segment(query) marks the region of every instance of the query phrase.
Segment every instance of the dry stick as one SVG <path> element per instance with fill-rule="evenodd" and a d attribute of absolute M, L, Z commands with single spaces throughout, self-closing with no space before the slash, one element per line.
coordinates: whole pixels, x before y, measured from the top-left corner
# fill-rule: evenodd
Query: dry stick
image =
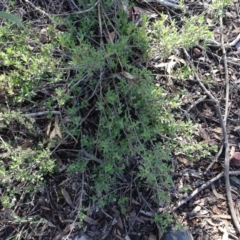
<path fill-rule="evenodd" d="M 22 116 L 31 117 L 44 116 L 42 115 L 52 114 L 61 115 L 61 112 L 59 111 L 42 111 L 44 112 L 40 112 L 32 113 L 22 114 Z"/>
<path fill-rule="evenodd" d="M 181 8 L 177 3 L 177 1 L 173 1 L 161 0 L 146 0 L 144 1 L 148 3 L 153 2 L 157 2 L 164 6 L 168 7 L 172 7 L 176 9 L 181 9 Z"/>
<path fill-rule="evenodd" d="M 23 0 L 26 2 L 32 7 L 36 10 L 40 12 L 44 15 L 46 15 L 52 22 L 56 22 L 50 17 L 53 16 L 66 16 L 70 15 L 81 14 L 86 13 L 91 11 L 99 4 L 101 0 L 98 0 L 93 6 L 88 9 L 81 11 L 67 13 L 57 14 L 51 14 L 51 15 L 42 10 L 38 7 L 36 7 L 33 3 L 28 0 Z"/>
<path fill-rule="evenodd" d="M 227 63 L 226 50 L 224 46 L 224 42 L 223 37 L 224 39 L 223 32 L 223 26 L 222 17 L 220 17 L 220 29 L 221 41 L 221 45 L 223 58 L 224 66 L 225 76 L 226 88 L 225 103 L 225 107 L 224 122 L 226 127 L 228 111 L 229 99 L 229 83 L 228 68 Z"/>
<path fill-rule="evenodd" d="M 214 182 L 224 176 L 224 173 L 221 173 L 219 174 L 213 178 L 208 181 L 208 182 L 204 184 L 200 187 L 196 189 L 186 198 L 181 200 L 175 205 L 171 211 L 172 212 L 176 211 L 177 209 L 190 200 L 195 196 L 201 191 L 209 186 Z M 232 171 L 228 173 L 231 175 L 240 175 L 240 171 Z"/>
<path fill-rule="evenodd" d="M 208 174 L 206 173 L 211 169 L 214 164 L 215 163 L 219 160 L 218 159 L 222 152 L 223 148 L 223 143 L 222 143 L 220 148 L 217 154 L 214 159 L 211 163 L 207 168 L 204 173 L 204 174 Z"/>
<path fill-rule="evenodd" d="M 91 11 L 99 4 L 101 0 L 98 0 L 93 6 L 88 9 L 81 11 L 67 13 L 57 14 L 53 14 L 53 16 L 67 16 L 71 15 L 80 14 L 86 13 Z"/>
<path fill-rule="evenodd" d="M 228 44 L 226 44 L 224 45 L 225 49 L 226 47 L 228 48 L 233 47 L 237 44 L 240 39 L 240 33 L 233 41 Z M 217 42 L 216 40 L 208 39 L 206 40 L 208 45 L 216 46 L 217 47 L 221 47 L 221 43 Z"/>
<path fill-rule="evenodd" d="M 201 102 L 205 100 L 207 96 L 205 95 L 201 98 L 200 98 L 191 105 L 186 111 L 187 112 L 191 112 L 189 111 Z"/>
<path fill-rule="evenodd" d="M 235 211 L 233 206 L 233 202 L 232 200 L 230 187 L 229 170 L 229 162 L 230 154 L 228 138 L 226 129 L 226 125 L 224 122 L 221 112 L 220 108 L 219 103 L 216 99 L 206 88 L 200 79 L 197 73 L 194 73 L 195 77 L 199 84 L 202 88 L 207 94 L 210 98 L 215 104 L 215 107 L 218 115 L 222 130 L 223 134 L 223 145 L 225 148 L 225 155 L 224 168 L 225 184 L 228 202 L 228 204 L 231 214 L 234 223 L 237 229 L 238 233 L 240 233 L 240 226 L 237 219 Z M 193 65 L 191 61 L 190 62 L 190 57 L 186 50 L 184 48 L 184 52 L 191 66 L 193 67 Z"/>
<path fill-rule="evenodd" d="M 38 11 L 44 15 L 46 15 L 52 22 L 56 22 L 51 18 L 50 14 L 49 14 L 43 10 L 38 7 L 36 7 L 33 3 L 28 0 L 23 0 L 27 3 L 33 8 L 37 11 Z"/>
<path fill-rule="evenodd" d="M 223 129 L 224 129 L 223 135 L 224 135 L 225 155 L 225 160 L 224 165 L 225 169 L 224 170 L 225 182 L 228 204 L 231 214 L 233 222 L 237 230 L 238 234 L 240 234 L 240 225 L 237 218 L 236 213 L 236 212 L 233 206 L 233 202 L 231 194 L 230 184 L 229 173 L 229 166 L 230 152 L 228 139 L 226 129 L 227 117 L 228 113 L 229 93 L 229 79 L 227 61 L 226 52 L 224 44 L 223 35 L 223 27 L 222 16 L 220 16 L 220 20 L 221 40 L 221 45 L 223 57 L 225 74 L 226 88 L 226 93 L 225 97 L 226 101 L 224 119 Z"/>

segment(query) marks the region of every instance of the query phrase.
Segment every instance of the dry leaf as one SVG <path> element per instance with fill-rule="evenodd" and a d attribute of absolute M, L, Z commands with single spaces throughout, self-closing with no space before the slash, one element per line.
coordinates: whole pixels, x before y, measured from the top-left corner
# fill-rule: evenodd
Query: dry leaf
<path fill-rule="evenodd" d="M 48 30 L 46 28 L 42 28 L 44 29 L 41 29 L 40 34 L 40 41 L 45 44 L 46 43 L 50 42 L 49 41 Z"/>
<path fill-rule="evenodd" d="M 125 240 L 131 240 L 129 236 L 127 234 L 125 237 Z"/>
<path fill-rule="evenodd" d="M 228 240 L 228 233 L 226 227 L 224 227 L 223 232 L 222 240 Z"/>
<path fill-rule="evenodd" d="M 61 121 L 61 124 L 67 124 L 71 122 L 70 118 L 68 118 L 70 117 L 66 115 L 66 117 L 65 115 Z"/>
<path fill-rule="evenodd" d="M 183 164 L 185 165 L 189 165 L 189 160 L 183 156 L 182 155 L 178 155 L 177 157 L 176 155 L 177 160 Z"/>
<path fill-rule="evenodd" d="M 148 240 L 156 240 L 157 238 L 155 235 L 151 234 L 150 233 Z"/>
<path fill-rule="evenodd" d="M 80 237 L 79 240 L 88 240 L 89 239 L 87 235 L 84 235 Z"/>
<path fill-rule="evenodd" d="M 62 139 L 62 135 L 60 129 L 58 125 L 59 120 L 58 119 L 58 115 L 57 117 L 56 115 L 55 120 L 54 126 L 56 134 L 58 135 L 60 139 Z"/>
<path fill-rule="evenodd" d="M 213 128 L 212 131 L 216 133 L 222 134 L 222 128 L 220 127 L 215 127 L 217 128 Z"/>
<path fill-rule="evenodd" d="M 230 163 L 232 166 L 236 166 L 239 167 L 240 165 L 240 152 L 234 152 L 231 157 L 230 159 Z"/>
<path fill-rule="evenodd" d="M 108 31 L 108 36 L 106 38 L 108 43 L 111 42 L 109 43 L 113 43 L 115 39 L 116 35 L 117 34 L 113 31 L 109 33 Z"/>
<path fill-rule="evenodd" d="M 56 135 L 55 127 L 50 134 L 49 138 L 51 139 L 55 137 Z"/>
<path fill-rule="evenodd" d="M 47 126 L 46 134 L 48 138 L 50 136 L 50 132 L 51 126 L 52 125 L 51 121 L 50 121 Z"/>
<path fill-rule="evenodd" d="M 33 144 L 33 140 L 26 140 L 26 142 L 25 140 L 21 146 L 22 149 L 26 149 L 31 147 Z"/>
<path fill-rule="evenodd" d="M 59 127 L 58 124 L 59 121 L 57 115 L 55 118 L 54 128 L 50 134 L 49 138 L 51 139 L 55 137 L 56 135 L 61 139 L 62 139 L 62 135 Z"/>
<path fill-rule="evenodd" d="M 172 74 L 171 73 L 174 67 L 177 63 L 176 61 L 172 60 L 169 62 L 168 63 L 166 67 L 166 70 L 168 74 Z"/>
<path fill-rule="evenodd" d="M 153 66 L 156 68 L 165 68 L 166 67 L 168 63 L 160 63 Z"/>
<path fill-rule="evenodd" d="M 51 211 L 51 209 L 43 206 L 40 206 L 40 208 L 46 211 Z"/>
<path fill-rule="evenodd" d="M 88 223 L 92 225 L 98 225 L 98 220 L 95 220 L 86 215 L 84 215 L 83 220 Z"/>
<path fill-rule="evenodd" d="M 181 58 L 176 56 L 177 55 L 173 55 L 169 57 L 169 59 L 174 60 L 179 63 L 186 64 L 186 61 L 185 60 Z"/>
<path fill-rule="evenodd" d="M 73 207 L 73 203 L 71 199 L 69 194 L 68 193 L 65 189 L 61 188 L 61 191 L 67 203 L 72 207 Z"/>
<path fill-rule="evenodd" d="M 200 49 L 195 47 L 194 49 L 193 47 L 193 51 L 197 57 L 198 56 L 201 55 L 201 50 Z"/>
<path fill-rule="evenodd" d="M 133 198 L 132 199 L 132 203 L 138 205 L 140 205 L 140 203 Z"/>
<path fill-rule="evenodd" d="M 120 73 L 122 76 L 130 80 L 132 80 L 136 79 L 134 76 L 127 72 L 124 71 Z"/>
<path fill-rule="evenodd" d="M 119 228 L 123 230 L 123 223 L 121 217 L 118 217 L 117 223 L 119 227 Z"/>
<path fill-rule="evenodd" d="M 47 224 L 49 227 L 53 227 L 56 228 L 56 227 L 52 222 L 48 221 L 47 220 Z"/>

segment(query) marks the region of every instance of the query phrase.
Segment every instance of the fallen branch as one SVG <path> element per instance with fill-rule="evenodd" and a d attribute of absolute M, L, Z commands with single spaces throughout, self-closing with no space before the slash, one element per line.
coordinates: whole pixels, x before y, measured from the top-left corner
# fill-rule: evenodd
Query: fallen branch
<path fill-rule="evenodd" d="M 148 3 L 152 2 L 156 2 L 161 4 L 162 5 L 167 7 L 171 7 L 177 9 L 181 9 L 181 7 L 177 4 L 175 3 L 178 1 L 170 0 L 166 1 L 168 0 L 146 0 L 144 1 Z"/>
<path fill-rule="evenodd" d="M 44 112 L 40 112 L 32 113 L 22 114 L 22 116 L 31 117 L 44 116 L 42 115 L 52 114 L 61 115 L 61 112 L 59 111 L 42 111 Z"/>
<path fill-rule="evenodd" d="M 38 7 L 36 7 L 33 3 L 28 0 L 23 0 L 27 3 L 33 8 L 38 11 L 42 13 L 42 14 L 47 16 L 52 22 L 56 22 L 52 18 L 51 16 L 65 16 L 74 15 L 86 13 L 91 11 L 99 4 L 101 0 L 98 0 L 93 6 L 88 9 L 80 11 L 75 12 L 71 12 L 59 14 L 49 14 L 46 12 L 42 10 Z"/>
<path fill-rule="evenodd" d="M 225 181 L 225 185 L 227 196 L 228 204 L 231 214 L 233 222 L 236 228 L 238 233 L 240 234 L 240 225 L 237 218 L 236 213 L 236 212 L 233 206 L 233 202 L 231 193 L 231 189 L 229 175 L 229 166 L 230 152 L 228 138 L 226 128 L 227 119 L 229 102 L 229 79 L 227 62 L 226 51 L 224 44 L 223 29 L 223 25 L 222 14 L 220 17 L 221 41 L 221 45 L 223 56 L 225 75 L 226 89 L 225 100 L 226 98 L 225 105 L 224 124 L 222 127 L 224 131 L 223 132 L 224 139 L 225 153 L 224 171 Z M 222 119 L 222 114 L 221 117 Z"/>
<path fill-rule="evenodd" d="M 240 33 L 233 41 L 227 44 L 224 44 L 225 49 L 226 48 L 230 48 L 233 47 L 237 44 L 240 39 Z M 211 39 L 207 39 L 207 41 L 206 39 L 207 45 L 218 47 L 222 47 L 222 43 L 219 43 L 218 41 Z"/>
<path fill-rule="evenodd" d="M 101 0 L 98 0 L 93 6 L 88 9 L 80 11 L 74 12 L 65 13 L 59 14 L 53 14 L 53 16 L 65 16 L 74 15 L 86 13 L 91 11 L 99 4 Z"/>
<path fill-rule="evenodd" d="M 171 212 L 174 212 L 175 211 L 184 204 L 186 203 L 194 197 L 200 192 L 204 189 L 211 185 L 211 184 L 219 179 L 224 176 L 224 173 L 221 173 L 219 174 L 215 177 L 209 180 L 209 181 L 205 183 L 201 186 L 193 191 L 188 197 L 181 200 L 172 208 Z M 231 171 L 230 170 L 229 175 L 240 175 L 240 171 Z"/>
<path fill-rule="evenodd" d="M 225 148 L 224 172 L 225 180 L 225 184 L 228 202 L 228 204 L 231 214 L 234 223 L 237 229 L 237 232 L 240 233 L 240 228 L 233 205 L 233 201 L 232 201 L 230 185 L 229 172 L 229 162 L 230 154 L 229 145 L 226 127 L 226 119 L 223 119 L 219 103 L 218 101 L 204 85 L 200 79 L 197 73 L 195 71 L 194 75 L 199 84 L 205 92 L 209 97 L 211 101 L 215 104 L 215 106 L 221 126 L 223 135 L 223 145 Z M 184 48 L 184 52 L 192 68 L 194 67 L 192 62 L 190 61 L 190 57 L 186 50 Z M 225 76 L 226 83 L 227 85 L 228 77 L 228 73 L 225 68 Z M 226 108 L 228 108 L 228 102 L 226 102 Z M 226 115 L 227 109 L 225 109 L 225 117 L 227 117 Z M 227 91 L 226 93 L 226 97 L 228 95 Z M 224 64 L 226 68 L 227 66 L 228 65 Z M 224 47 L 223 44 L 222 47 Z"/>

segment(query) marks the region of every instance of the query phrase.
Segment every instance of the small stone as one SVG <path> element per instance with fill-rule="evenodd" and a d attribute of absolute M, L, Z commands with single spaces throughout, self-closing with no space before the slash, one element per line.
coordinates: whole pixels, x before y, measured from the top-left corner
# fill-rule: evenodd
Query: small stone
<path fill-rule="evenodd" d="M 42 30 L 41 28 L 40 35 L 40 39 L 41 43 L 43 43 L 44 44 L 49 42 L 49 38 L 47 29 L 43 28 Z"/>
<path fill-rule="evenodd" d="M 161 239 L 162 240 L 193 240 L 193 238 L 190 232 L 186 230 L 176 230 L 172 229 L 170 230 L 163 234 L 163 235 Z"/>
<path fill-rule="evenodd" d="M 202 55 L 201 54 L 201 50 L 195 47 L 194 49 L 193 47 L 193 50 L 196 56 Z"/>

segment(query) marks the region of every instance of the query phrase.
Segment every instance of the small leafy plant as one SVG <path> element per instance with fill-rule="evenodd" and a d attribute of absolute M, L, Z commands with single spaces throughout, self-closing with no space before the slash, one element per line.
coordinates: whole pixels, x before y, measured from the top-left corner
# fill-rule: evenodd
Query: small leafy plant
<path fill-rule="evenodd" d="M 119 199 L 117 189 L 122 183 L 124 174 L 131 175 L 135 170 L 136 191 L 140 193 L 150 189 L 155 206 L 169 204 L 172 184 L 171 157 L 178 152 L 191 159 L 199 159 L 210 154 L 213 149 L 206 145 L 193 140 L 196 127 L 191 121 L 182 121 L 180 117 L 174 114 L 179 108 L 179 95 L 170 96 L 164 86 L 156 86 L 151 72 L 144 67 L 141 63 L 153 57 L 161 59 L 167 57 L 179 48 L 190 48 L 205 38 L 212 36 L 204 22 L 203 16 L 182 19 L 179 27 L 174 20 L 169 21 L 165 15 L 150 25 L 146 16 L 143 16 L 141 25 L 137 26 L 129 20 L 127 13 L 121 8 L 118 13 L 102 19 L 105 37 L 97 38 L 95 33 L 99 26 L 97 11 L 93 9 L 91 13 L 81 16 L 68 16 L 64 21 L 65 30 L 59 32 L 51 25 L 44 30 L 54 33 L 54 37 L 43 44 L 39 38 L 40 29 L 30 29 L 22 31 L 13 28 L 9 33 L 10 24 L 0 28 L 0 41 L 5 43 L 0 52 L 0 60 L 2 67 L 0 71 L 0 93 L 4 92 L 4 100 L 0 103 L 5 112 L 1 114 L 1 136 L 0 147 L 1 160 L 0 179 L 4 191 L 1 202 L 5 208 L 12 207 L 16 198 L 24 191 L 34 192 L 38 186 L 43 185 L 45 176 L 54 173 L 57 167 L 52 155 L 56 150 L 75 151 L 74 159 L 65 159 L 69 174 L 76 173 L 88 175 L 90 184 L 88 196 L 88 200 L 100 207 L 110 204 L 119 204 L 123 212 L 127 201 L 125 197 Z M 34 111 L 39 112 L 48 112 L 49 114 L 37 122 L 19 112 Z M 163 229 L 172 221 L 171 216 L 167 213 L 155 216 L 155 220 Z M 179 75 L 183 70 L 182 78 L 192 74 L 187 69 L 177 69 Z M 62 114 L 57 121 L 50 112 L 58 111 Z M 29 140 L 33 139 L 33 143 L 25 148 L 22 142 Z M 112 1 L 107 1 L 103 7 L 107 10 L 111 7 Z M 80 211 L 79 218 L 83 219 L 84 215 Z M 151 33 L 147 32 L 151 26 Z M 11 136 L 7 129 L 11 129 Z M 21 185 L 21 189 L 14 187 Z M 41 131 L 35 131 L 39 127 Z"/>

